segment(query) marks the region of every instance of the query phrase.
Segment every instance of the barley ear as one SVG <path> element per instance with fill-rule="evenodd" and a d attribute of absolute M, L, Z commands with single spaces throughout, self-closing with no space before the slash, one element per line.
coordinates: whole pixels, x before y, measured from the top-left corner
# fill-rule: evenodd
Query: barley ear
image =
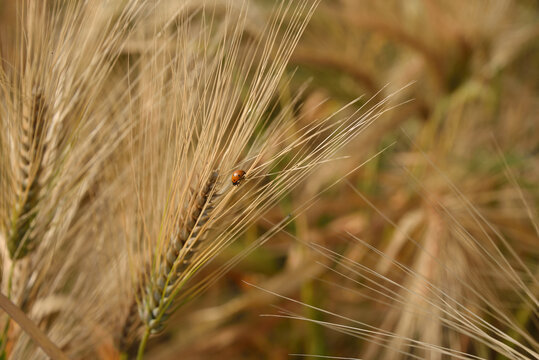
<path fill-rule="evenodd" d="M 199 192 L 193 194 L 185 212 L 171 235 L 168 247 L 157 272 L 146 289 L 145 297 L 140 309 L 141 316 L 151 334 L 159 333 L 164 327 L 164 323 L 170 314 L 168 311 L 173 302 L 174 293 L 185 270 L 189 267 L 191 258 L 195 255 L 204 241 L 206 235 L 203 227 L 208 220 L 212 209 L 212 195 L 217 179 L 217 171 L 213 171 Z"/>
<path fill-rule="evenodd" d="M 23 103 L 20 140 L 18 156 L 18 180 L 15 201 L 12 207 L 11 218 L 7 227 L 7 244 L 11 259 L 19 259 L 25 256 L 35 245 L 33 229 L 42 189 L 45 182 L 46 172 L 44 168 L 44 153 L 47 149 L 45 130 L 46 105 L 43 96 L 40 91 L 34 88 L 31 95 L 27 97 Z"/>

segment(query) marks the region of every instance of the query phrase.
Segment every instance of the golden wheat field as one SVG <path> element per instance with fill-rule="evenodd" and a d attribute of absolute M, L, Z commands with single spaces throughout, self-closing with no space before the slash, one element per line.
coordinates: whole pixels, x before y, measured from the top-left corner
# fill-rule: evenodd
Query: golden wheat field
<path fill-rule="evenodd" d="M 539 6 L 529 0 L 0 0 L 0 360 L 53 359 L 113 360 L 280 359 L 539 359 Z"/>

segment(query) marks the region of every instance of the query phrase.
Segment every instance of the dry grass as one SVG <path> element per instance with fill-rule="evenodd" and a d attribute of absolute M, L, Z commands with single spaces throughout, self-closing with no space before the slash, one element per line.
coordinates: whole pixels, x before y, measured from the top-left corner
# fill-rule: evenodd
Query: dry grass
<path fill-rule="evenodd" d="M 2 314 L 2 357 L 16 359 L 47 358 L 33 339 L 46 337 L 70 358 L 230 359 L 284 359 L 295 353 L 309 358 L 528 359 L 538 357 L 538 199 L 537 118 L 539 14 L 530 1 L 321 1 L 289 1 L 167 0 L 1 2 L 0 124 L 0 231 L 3 293 L 43 332 L 40 336 Z M 236 169 L 246 170 L 246 180 L 234 188 L 229 178 Z"/>

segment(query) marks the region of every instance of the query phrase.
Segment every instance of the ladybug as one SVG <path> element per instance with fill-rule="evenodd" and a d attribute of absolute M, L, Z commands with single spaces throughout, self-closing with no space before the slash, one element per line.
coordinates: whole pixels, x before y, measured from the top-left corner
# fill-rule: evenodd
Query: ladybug
<path fill-rule="evenodd" d="M 235 186 L 239 185 L 242 180 L 244 180 L 245 176 L 245 171 L 243 170 L 236 170 L 232 175 L 231 181 L 232 179 L 232 185 Z"/>

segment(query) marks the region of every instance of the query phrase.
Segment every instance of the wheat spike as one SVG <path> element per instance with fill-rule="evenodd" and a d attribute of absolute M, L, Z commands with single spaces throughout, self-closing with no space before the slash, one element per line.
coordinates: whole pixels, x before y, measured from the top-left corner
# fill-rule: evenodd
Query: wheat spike
<path fill-rule="evenodd" d="M 16 195 L 16 200 L 8 229 L 8 248 L 10 255 L 13 259 L 19 259 L 25 256 L 33 245 L 34 237 L 32 233 L 33 221 L 36 215 L 42 184 L 47 181 L 43 177 L 43 154 L 46 150 L 46 144 L 44 140 L 44 133 L 46 110 L 44 99 L 39 91 L 35 90 L 23 107 L 21 128 L 22 132 L 19 150 L 19 174 L 20 178 Z"/>
<path fill-rule="evenodd" d="M 146 289 L 146 295 L 140 309 L 141 316 L 152 333 L 156 333 L 164 329 L 164 322 L 169 315 L 167 311 L 172 304 L 171 294 L 178 287 L 178 281 L 183 273 L 189 266 L 193 257 L 203 244 L 206 237 L 206 232 L 203 228 L 209 218 L 212 207 L 212 195 L 217 179 L 217 172 L 214 171 L 199 192 L 195 193 L 190 203 L 190 209 L 186 213 L 185 218 L 181 219 L 171 236 L 169 245 L 156 277 Z"/>

